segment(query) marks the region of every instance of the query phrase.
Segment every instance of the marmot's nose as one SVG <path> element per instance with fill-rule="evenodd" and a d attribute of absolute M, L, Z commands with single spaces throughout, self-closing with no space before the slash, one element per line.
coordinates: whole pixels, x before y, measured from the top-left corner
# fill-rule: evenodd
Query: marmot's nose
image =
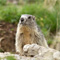
<path fill-rule="evenodd" d="M 21 18 L 21 22 L 25 21 L 24 20 L 24 18 Z"/>

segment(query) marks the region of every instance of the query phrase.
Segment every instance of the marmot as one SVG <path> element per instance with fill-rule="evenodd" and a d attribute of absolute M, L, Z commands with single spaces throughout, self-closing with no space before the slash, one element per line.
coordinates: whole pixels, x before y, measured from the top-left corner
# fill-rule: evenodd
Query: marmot
<path fill-rule="evenodd" d="M 36 17 L 31 15 L 25 14 L 23 15 L 22 15 L 19 21 L 17 29 L 16 37 L 16 41 L 15 45 L 16 47 L 16 52 L 19 52 L 21 56 L 23 53 L 23 46 L 27 44 L 31 44 L 35 43 L 42 46 L 47 47 L 48 47 L 47 43 L 41 31 L 36 23 L 35 18 Z"/>

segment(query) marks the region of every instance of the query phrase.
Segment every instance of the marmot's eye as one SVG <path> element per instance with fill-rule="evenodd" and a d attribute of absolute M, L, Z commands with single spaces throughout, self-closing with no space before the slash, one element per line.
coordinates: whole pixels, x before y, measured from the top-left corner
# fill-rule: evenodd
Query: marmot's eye
<path fill-rule="evenodd" d="M 31 19 L 31 16 L 29 16 L 28 19 Z"/>

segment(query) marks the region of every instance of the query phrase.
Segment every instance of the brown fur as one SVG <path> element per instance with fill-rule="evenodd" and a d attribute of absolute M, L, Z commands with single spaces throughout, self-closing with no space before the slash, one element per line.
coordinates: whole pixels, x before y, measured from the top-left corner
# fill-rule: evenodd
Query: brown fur
<path fill-rule="evenodd" d="M 21 28 L 21 32 L 23 33 L 24 39 L 23 37 L 23 42 L 24 46 L 26 44 L 31 44 L 31 36 L 30 36 L 32 32 L 30 28 L 25 26 L 24 26 Z"/>

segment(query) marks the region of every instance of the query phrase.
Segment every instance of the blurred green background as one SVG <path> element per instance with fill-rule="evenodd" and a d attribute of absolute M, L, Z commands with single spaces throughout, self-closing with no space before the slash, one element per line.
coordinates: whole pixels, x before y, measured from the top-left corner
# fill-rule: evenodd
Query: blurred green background
<path fill-rule="evenodd" d="M 12 24 L 17 24 L 19 20 L 21 15 L 24 14 L 30 14 L 35 16 L 36 17 L 36 21 L 37 23 L 40 27 L 47 40 L 49 45 L 51 45 L 53 43 L 54 37 L 57 33 L 58 31 L 59 33 L 60 27 L 60 0 L 0 0 L 0 21 L 4 21 L 8 22 Z"/>

